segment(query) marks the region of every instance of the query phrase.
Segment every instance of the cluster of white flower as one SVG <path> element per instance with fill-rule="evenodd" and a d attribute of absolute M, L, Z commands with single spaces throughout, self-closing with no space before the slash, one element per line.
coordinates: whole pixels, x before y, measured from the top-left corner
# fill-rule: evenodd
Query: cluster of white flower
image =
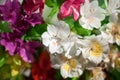
<path fill-rule="evenodd" d="M 59 22 L 55 25 L 49 25 L 47 28 L 47 32 L 44 32 L 42 35 L 42 41 L 45 46 L 48 47 L 50 53 L 52 65 L 53 67 L 61 70 L 61 73 L 64 78 L 71 77 L 76 77 L 80 76 L 83 72 L 84 69 L 93 69 L 93 74 L 95 74 L 94 77 L 90 80 L 97 80 L 95 78 L 100 74 L 100 75 L 104 75 L 100 80 L 104 80 L 102 78 L 106 77 L 105 76 L 102 72 L 100 73 L 97 73 L 97 71 L 102 71 L 102 70 L 103 69 L 95 68 L 99 66 L 97 65 L 103 63 L 107 65 L 108 64 L 109 66 L 110 62 L 112 67 L 116 66 L 115 62 L 113 62 L 117 59 L 118 59 L 117 53 L 118 49 L 117 51 L 116 48 L 113 48 L 113 44 L 116 43 L 119 47 L 120 43 L 120 22 L 118 17 L 120 12 L 120 0 L 109 0 L 107 3 L 107 0 L 105 0 L 106 9 L 101 8 L 98 3 L 98 0 L 93 0 L 89 2 L 89 0 L 85 0 L 85 3 L 82 5 L 80 10 L 81 16 L 79 20 L 80 25 L 84 28 L 87 29 L 92 30 L 95 28 L 99 30 L 100 32 L 101 33 L 97 35 L 85 36 L 83 37 L 74 33 L 70 31 L 70 28 L 68 24 L 63 21 L 57 21 Z M 107 15 L 108 17 L 109 15 L 109 23 L 107 24 L 101 25 L 101 21 L 103 21 Z M 112 58 L 111 56 L 112 54 Z"/>

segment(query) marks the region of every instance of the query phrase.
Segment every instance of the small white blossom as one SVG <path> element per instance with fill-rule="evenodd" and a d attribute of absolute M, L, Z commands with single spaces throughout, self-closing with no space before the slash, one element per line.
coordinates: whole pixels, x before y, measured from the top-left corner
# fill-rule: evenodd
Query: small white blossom
<path fill-rule="evenodd" d="M 110 16 L 110 20 L 111 22 L 115 22 L 118 18 L 118 13 L 120 13 L 120 0 L 109 0 L 107 3 L 107 0 L 105 0 L 106 4 L 107 9 L 106 7 L 106 13 Z"/>
<path fill-rule="evenodd" d="M 70 77 L 70 78 L 74 77 L 78 77 L 83 73 L 82 66 L 78 63 L 76 59 L 70 59 L 70 60 L 66 62 L 61 65 L 61 69 L 59 70 L 61 70 L 61 74 L 63 77 L 64 78 Z"/>
<path fill-rule="evenodd" d="M 99 7 L 98 2 L 97 0 L 89 2 L 90 1 L 86 0 L 85 4 L 81 6 L 80 10 L 81 14 L 82 17 L 80 18 L 79 22 L 82 26 L 83 27 L 87 29 L 93 30 L 91 29 L 96 28 L 98 28 L 96 29 L 100 28 L 101 24 L 101 22 L 105 17 L 104 13 L 105 11 L 105 10 Z"/>

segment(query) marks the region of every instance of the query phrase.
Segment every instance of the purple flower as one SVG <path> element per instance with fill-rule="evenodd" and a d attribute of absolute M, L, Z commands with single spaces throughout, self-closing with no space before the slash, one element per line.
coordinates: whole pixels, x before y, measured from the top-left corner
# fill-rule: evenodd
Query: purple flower
<path fill-rule="evenodd" d="M 20 46 L 20 50 L 19 51 L 20 55 L 25 62 L 30 62 L 30 63 L 34 61 L 33 52 L 34 54 L 36 50 L 34 50 L 40 46 L 40 43 L 35 41 L 29 41 L 27 42 L 21 42 Z"/>
<path fill-rule="evenodd" d="M 80 15 L 80 5 L 86 1 L 84 0 L 66 0 L 62 5 L 60 9 L 59 18 L 63 19 L 64 18 L 69 16 L 73 14 L 75 22 L 77 19 L 78 21 L 78 19 Z"/>
<path fill-rule="evenodd" d="M 42 24 L 44 22 L 42 17 L 39 13 L 35 13 L 33 14 L 24 16 L 24 20 L 30 24 L 30 25 L 35 26 L 37 24 Z"/>
<path fill-rule="evenodd" d="M 14 54 L 19 54 L 25 62 L 33 62 L 34 58 L 33 56 L 33 52 L 34 54 L 36 50 L 35 49 L 39 47 L 40 47 L 40 43 L 36 41 L 30 41 L 24 42 L 20 37 L 19 32 L 18 34 L 16 33 L 17 34 L 11 33 L 2 33 L 1 37 L 0 44 L 4 46 L 7 51 L 8 51 L 11 56 L 16 55 Z"/>
<path fill-rule="evenodd" d="M 15 23 L 17 19 L 17 16 L 21 15 L 20 14 L 20 2 L 19 4 L 18 0 L 12 0 L 14 1 L 8 0 L 5 1 L 7 2 L 3 5 L 0 5 L 0 13 L 3 20 L 13 23 Z"/>
<path fill-rule="evenodd" d="M 4 46 L 7 51 L 8 51 L 10 55 L 13 55 L 18 52 L 15 51 L 17 51 L 19 44 L 20 38 L 19 40 L 20 35 L 16 33 L 17 34 L 11 33 L 2 33 L 1 36 L 0 44 Z"/>

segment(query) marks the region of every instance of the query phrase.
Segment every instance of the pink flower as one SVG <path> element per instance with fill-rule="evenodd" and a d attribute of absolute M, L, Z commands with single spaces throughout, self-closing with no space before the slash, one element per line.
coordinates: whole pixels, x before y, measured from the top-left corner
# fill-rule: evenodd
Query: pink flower
<path fill-rule="evenodd" d="M 80 5 L 86 1 L 84 0 L 66 0 L 62 5 L 60 9 L 59 16 L 59 18 L 63 19 L 64 18 L 69 16 L 72 15 L 74 16 L 74 19 L 75 21 L 78 20 L 78 19 L 80 15 Z"/>

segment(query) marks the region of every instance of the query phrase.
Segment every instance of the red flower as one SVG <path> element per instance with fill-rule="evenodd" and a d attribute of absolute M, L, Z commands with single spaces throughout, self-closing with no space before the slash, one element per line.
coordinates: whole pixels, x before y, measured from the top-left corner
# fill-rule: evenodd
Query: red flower
<path fill-rule="evenodd" d="M 23 8 L 28 14 L 32 14 L 30 13 L 34 12 L 39 9 L 39 12 L 41 15 L 44 7 L 45 0 L 25 0 L 24 5 L 23 3 Z"/>
<path fill-rule="evenodd" d="M 59 18 L 63 19 L 64 18 L 69 16 L 73 14 L 75 22 L 77 20 L 78 20 L 80 13 L 80 5 L 86 1 L 84 0 L 66 0 L 62 5 L 60 9 Z"/>
<path fill-rule="evenodd" d="M 55 74 L 55 70 L 52 68 L 51 67 L 50 59 L 49 54 L 48 52 L 44 50 L 39 57 L 39 62 L 37 62 L 33 63 L 32 68 L 32 75 L 34 80 L 55 80 L 54 76 Z"/>

